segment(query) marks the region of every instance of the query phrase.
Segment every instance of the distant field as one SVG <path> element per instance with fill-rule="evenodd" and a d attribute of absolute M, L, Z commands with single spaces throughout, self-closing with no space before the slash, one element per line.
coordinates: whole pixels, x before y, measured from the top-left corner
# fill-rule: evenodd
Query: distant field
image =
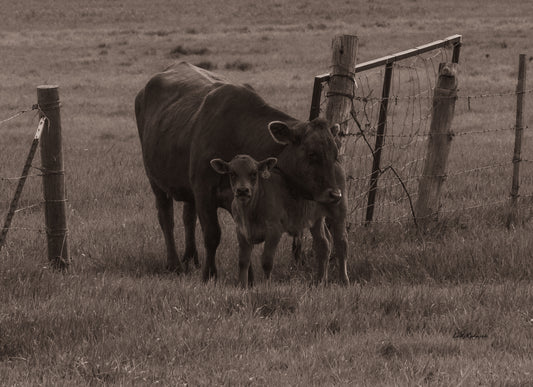
<path fill-rule="evenodd" d="M 203 285 L 198 270 L 180 278 L 165 272 L 164 242 L 156 217 L 155 204 L 143 168 L 133 111 L 133 98 L 151 75 L 176 60 L 186 60 L 212 69 L 237 82 L 251 84 L 267 101 L 301 119 L 308 117 L 314 75 L 329 71 L 331 38 L 340 32 L 359 35 L 359 63 L 456 34 L 463 35 L 459 80 L 460 96 L 514 91 L 519 53 L 526 53 L 530 64 L 533 57 L 531 4 L 524 0 L 507 5 L 497 1 L 304 1 L 121 1 L 26 1 L 2 4 L 0 121 L 35 103 L 38 84 L 60 85 L 72 268 L 67 274 L 53 272 L 47 264 L 40 177 L 29 177 L 20 206 L 28 209 L 17 213 L 0 258 L 0 378 L 5 385 L 155 384 L 176 385 L 312 385 L 527 384 L 532 379 L 533 247 L 530 200 L 526 198 L 518 226 L 505 229 L 506 203 L 447 214 L 440 223 L 423 236 L 407 225 L 389 223 L 350 228 L 349 276 L 354 284 L 346 288 L 333 284 L 323 287 L 311 287 L 312 261 L 300 266 L 291 262 L 289 238 L 282 243 L 273 272 L 273 284 L 244 291 L 236 288 L 237 262 L 232 218 L 222 212 L 223 238 L 218 254 L 219 282 Z M 8 179 L 19 175 L 38 121 L 32 112 L 0 125 L 0 220 L 4 217 L 17 183 Z M 512 157 L 512 133 L 504 132 L 497 135 L 454 140 L 450 168 L 454 170 Z M 450 176 L 446 205 L 505 199 L 510 189 L 510 171 L 504 169 L 471 180 Z M 514 125 L 514 99 L 512 95 L 483 106 L 457 100 L 456 130 L 480 130 Z M 523 194 L 533 194 L 530 164 L 523 167 Z M 525 132 L 523 158 L 533 160 L 530 132 Z M 183 251 L 182 227 L 178 205 L 176 235 L 178 250 Z"/>

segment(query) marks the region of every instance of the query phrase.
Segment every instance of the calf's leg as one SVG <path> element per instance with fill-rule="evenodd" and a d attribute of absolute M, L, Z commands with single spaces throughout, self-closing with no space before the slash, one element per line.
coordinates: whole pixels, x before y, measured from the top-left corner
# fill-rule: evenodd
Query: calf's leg
<path fill-rule="evenodd" d="M 293 257 L 295 262 L 300 263 L 302 262 L 302 251 L 303 237 L 303 233 L 300 232 L 297 236 L 293 237 L 292 244 L 292 251 Z"/>
<path fill-rule="evenodd" d="M 270 283 L 271 274 L 273 266 L 273 262 L 274 258 L 281 236 L 281 234 L 277 233 L 270 233 L 266 235 L 263 252 L 261 258 L 261 262 L 265 277 L 266 281 Z"/>
<path fill-rule="evenodd" d="M 245 288 L 248 286 L 253 286 L 254 281 L 254 277 L 252 268 L 250 260 L 251 260 L 251 254 L 253 249 L 253 245 L 249 243 L 246 239 L 241 233 L 237 232 L 238 241 L 239 245 L 239 282 L 241 287 Z"/>

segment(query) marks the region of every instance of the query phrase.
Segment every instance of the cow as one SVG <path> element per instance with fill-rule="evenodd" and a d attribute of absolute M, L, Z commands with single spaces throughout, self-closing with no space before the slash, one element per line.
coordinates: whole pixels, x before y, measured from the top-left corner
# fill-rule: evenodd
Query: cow
<path fill-rule="evenodd" d="M 173 200 L 184 202 L 183 215 L 185 234 L 185 252 L 183 258 L 186 270 L 191 259 L 197 259 L 195 240 L 195 224 L 198 216 L 202 230 L 205 250 L 204 281 L 217 277 L 215 257 L 221 234 L 217 213 L 218 207 L 231 211 L 233 196 L 228 178 L 217 173 L 211 168 L 210 161 L 217 157 L 229 160 L 238 154 L 248 154 L 258 160 L 277 156 L 277 167 L 293 195 L 320 203 L 330 208 L 335 251 L 345 263 L 347 251 L 345 221 L 347 204 L 345 195 L 339 196 L 339 190 L 345 183 L 338 173 L 337 149 L 334 134 L 323 119 L 301 121 L 269 105 L 249 86 L 233 84 L 218 75 L 185 62 L 180 62 L 153 76 L 135 98 L 135 112 L 145 170 L 155 196 L 159 222 L 165 239 L 168 269 L 183 272 L 184 268 L 177 254 L 174 237 Z"/>
<path fill-rule="evenodd" d="M 232 203 L 232 214 L 236 224 L 239 247 L 239 281 L 242 287 L 253 285 L 254 277 L 250 259 L 254 245 L 264 242 L 264 248 L 261 257 L 261 264 L 267 281 L 269 283 L 276 249 L 283 233 L 287 233 L 294 237 L 301 235 L 304 229 L 310 228 L 313 239 L 313 248 L 318 267 L 316 278 L 317 282 L 326 280 L 327 274 L 327 266 L 331 251 L 330 242 L 331 236 L 325 224 L 325 216 L 331 217 L 331 206 L 305 199 L 292 193 L 289 185 L 279 170 L 273 169 L 278 159 L 271 157 L 259 162 L 248 155 L 237 155 L 229 163 L 219 158 L 210 161 L 212 168 L 221 175 L 229 175 L 231 188 L 234 195 Z M 346 262 L 340 259 L 340 279 L 347 283 Z M 330 194 L 341 199 L 343 192 L 339 189 Z M 336 169 L 340 180 L 344 176 L 339 164 Z"/>

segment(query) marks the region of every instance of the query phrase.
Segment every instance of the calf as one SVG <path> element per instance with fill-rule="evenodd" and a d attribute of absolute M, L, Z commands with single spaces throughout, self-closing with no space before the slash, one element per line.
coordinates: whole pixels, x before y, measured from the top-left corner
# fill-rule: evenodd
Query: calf
<path fill-rule="evenodd" d="M 323 205 L 318 202 L 305 199 L 291 191 L 286 180 L 279 170 L 273 168 L 277 162 L 276 158 L 271 157 L 259 162 L 248 155 L 237 155 L 229 163 L 219 158 L 211 160 L 211 166 L 217 173 L 229 175 L 231 188 L 234 196 L 232 203 L 232 214 L 236 223 L 239 248 L 239 282 L 244 287 L 253 284 L 253 274 L 250 258 L 253 245 L 264 242 L 264 248 L 261 258 L 261 262 L 267 282 L 270 278 L 274 256 L 282 234 L 286 232 L 292 236 L 300 235 L 305 228 L 309 228 L 313 237 L 313 247 L 318 266 L 317 282 L 327 280 L 327 266 L 331 250 L 331 235 L 325 225 L 324 219 L 327 216 L 334 220 L 334 225 L 344 227 L 344 215 L 340 219 L 332 207 L 336 207 L 344 198 L 341 189 L 330 192 L 334 204 Z M 343 254 L 339 254 L 340 278 L 344 283 L 348 283 L 346 268 L 346 261 Z M 342 169 L 337 162 L 337 173 L 343 177 Z M 345 230 L 343 234 L 345 240 Z"/>

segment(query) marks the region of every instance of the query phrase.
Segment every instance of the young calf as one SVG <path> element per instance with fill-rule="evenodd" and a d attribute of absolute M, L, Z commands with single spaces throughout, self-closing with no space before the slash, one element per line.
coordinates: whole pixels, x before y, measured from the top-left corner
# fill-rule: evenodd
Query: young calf
<path fill-rule="evenodd" d="M 340 249 L 339 260 L 341 282 L 348 283 L 346 260 L 345 212 L 337 207 L 346 208 L 341 189 L 336 189 L 331 192 L 331 203 L 323 204 L 303 198 L 291 189 L 288 183 L 278 170 L 273 169 L 278 159 L 271 157 L 259 162 L 248 155 L 237 155 L 229 162 L 219 159 L 214 159 L 210 162 L 213 169 L 220 174 L 229 174 L 231 187 L 234 195 L 232 206 L 232 214 L 237 226 L 237 232 L 239 247 L 239 282 L 244 287 L 253 284 L 253 273 L 250 261 L 253 245 L 264 242 L 264 249 L 261 257 L 261 261 L 267 282 L 270 278 L 274 256 L 282 234 L 286 232 L 292 236 L 297 236 L 306 228 L 310 228 L 313 239 L 313 247 L 318 266 L 317 281 L 326 281 L 327 267 L 331 250 L 331 236 L 325 225 L 325 216 L 333 220 L 338 235 L 334 235 L 336 248 Z M 340 165 L 338 165 L 340 178 L 345 178 Z"/>

